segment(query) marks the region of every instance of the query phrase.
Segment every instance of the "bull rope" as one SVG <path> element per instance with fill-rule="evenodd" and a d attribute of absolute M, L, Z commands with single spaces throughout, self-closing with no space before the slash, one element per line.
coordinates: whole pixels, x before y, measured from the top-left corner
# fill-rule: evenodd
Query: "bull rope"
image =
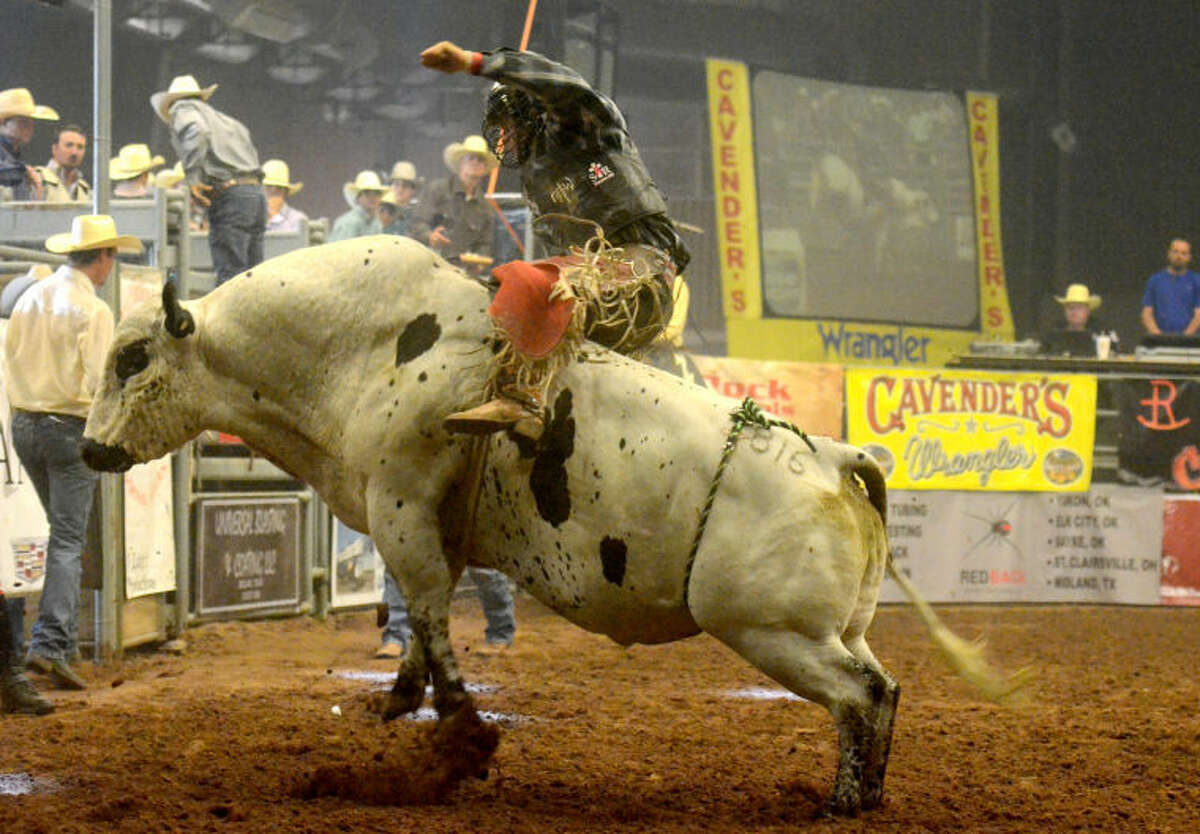
<path fill-rule="evenodd" d="M 683 589 L 683 600 L 685 607 L 688 603 L 688 591 L 694 563 L 721 480 L 743 429 L 748 424 L 768 429 L 774 427 L 783 428 L 795 434 L 805 442 L 813 453 L 817 451 L 815 446 L 804 431 L 792 423 L 780 419 L 767 417 L 758 404 L 750 397 L 746 397 L 738 408 L 730 413 L 732 424 L 723 447 L 722 457 L 714 475 L 705 503 L 701 511 L 697 531 L 686 564 Z"/>

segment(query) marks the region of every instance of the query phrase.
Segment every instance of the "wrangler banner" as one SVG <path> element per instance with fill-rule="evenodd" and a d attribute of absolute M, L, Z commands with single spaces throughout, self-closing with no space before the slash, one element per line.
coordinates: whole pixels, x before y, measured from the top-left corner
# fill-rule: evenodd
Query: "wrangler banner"
<path fill-rule="evenodd" d="M 865 448 L 882 464 L 891 488 L 961 490 L 1036 491 L 1086 491 L 1090 485 L 1095 421 L 1096 378 L 1082 375 L 988 374 L 948 371 L 889 371 L 877 369 L 846 369 L 846 399 L 848 442 Z"/>
<path fill-rule="evenodd" d="M 723 395 L 739 399 L 750 397 L 764 410 L 803 429 L 807 433 L 840 439 L 842 435 L 843 375 L 841 366 L 827 364 L 761 361 L 693 355 L 694 360 L 709 388 Z"/>
<path fill-rule="evenodd" d="M 734 61 L 711 59 L 706 62 L 716 230 L 728 355 L 748 358 L 899 367 L 938 367 L 982 336 L 1011 340 L 1013 329 L 1004 272 L 1000 209 L 999 126 L 995 96 L 987 93 L 902 89 L 848 84 L 787 74 Z"/>

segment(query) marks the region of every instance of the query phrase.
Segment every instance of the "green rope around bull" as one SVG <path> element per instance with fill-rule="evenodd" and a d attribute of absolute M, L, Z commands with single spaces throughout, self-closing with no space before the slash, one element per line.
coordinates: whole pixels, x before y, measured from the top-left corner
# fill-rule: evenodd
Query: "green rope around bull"
<path fill-rule="evenodd" d="M 723 447 L 722 455 L 700 515 L 697 531 L 687 560 L 683 590 L 684 605 L 687 604 L 690 578 L 694 562 L 723 475 L 742 431 L 747 424 L 769 429 L 773 427 L 785 429 L 795 434 L 805 442 L 814 454 L 817 449 L 804 431 L 792 423 L 767 416 L 753 399 L 746 397 L 738 408 L 731 412 L 730 417 L 732 424 Z"/>

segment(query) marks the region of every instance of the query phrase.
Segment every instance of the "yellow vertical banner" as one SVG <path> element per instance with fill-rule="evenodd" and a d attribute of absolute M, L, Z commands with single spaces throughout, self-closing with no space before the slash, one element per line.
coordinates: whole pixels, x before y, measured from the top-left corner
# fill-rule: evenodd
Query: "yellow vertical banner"
<path fill-rule="evenodd" d="M 706 61 L 718 238 L 725 318 L 760 319 L 762 314 L 760 254 L 754 163 L 754 151 L 748 71 L 745 63 L 710 59 Z"/>
<path fill-rule="evenodd" d="M 998 107 L 996 96 L 988 93 L 967 92 L 967 104 L 975 198 L 976 236 L 978 253 L 981 329 L 984 334 L 1006 340 L 1014 339 L 1014 328 L 1006 285 L 1000 224 L 1001 209 L 1000 196 Z"/>

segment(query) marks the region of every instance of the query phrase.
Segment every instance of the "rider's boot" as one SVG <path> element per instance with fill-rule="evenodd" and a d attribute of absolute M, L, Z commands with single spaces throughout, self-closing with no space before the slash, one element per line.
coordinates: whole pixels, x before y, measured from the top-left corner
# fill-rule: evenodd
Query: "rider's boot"
<path fill-rule="evenodd" d="M 487 434 L 510 428 L 517 433 L 530 439 L 538 441 L 544 430 L 541 395 L 537 389 L 510 385 L 502 388 L 496 398 L 477 407 L 452 414 L 445 418 L 443 425 L 450 433 Z"/>

